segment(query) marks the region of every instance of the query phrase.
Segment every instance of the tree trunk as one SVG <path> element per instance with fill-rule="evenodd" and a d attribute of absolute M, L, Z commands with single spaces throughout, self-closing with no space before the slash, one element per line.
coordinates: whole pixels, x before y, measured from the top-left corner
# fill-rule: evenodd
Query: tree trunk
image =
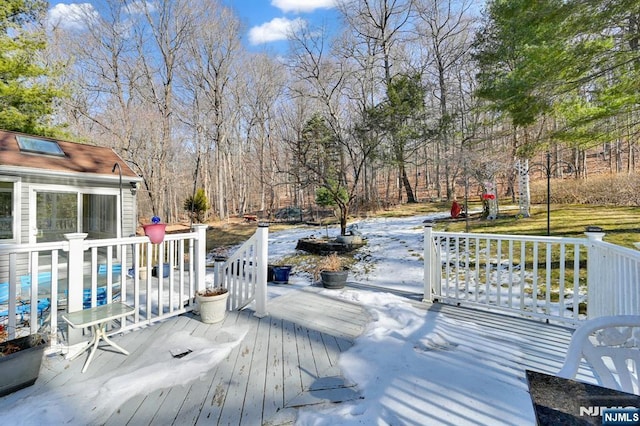
<path fill-rule="evenodd" d="M 401 173 L 402 173 L 401 177 L 403 186 L 404 186 L 407 197 L 407 202 L 410 203 L 416 203 L 417 201 L 415 197 L 415 195 L 410 183 L 407 175 L 405 166 L 403 164 L 401 167 Z"/>

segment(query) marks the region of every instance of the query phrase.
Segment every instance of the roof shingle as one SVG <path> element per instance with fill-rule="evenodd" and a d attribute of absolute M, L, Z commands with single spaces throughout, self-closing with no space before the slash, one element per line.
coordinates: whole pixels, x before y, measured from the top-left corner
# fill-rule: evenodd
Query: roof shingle
<path fill-rule="evenodd" d="M 0 130 L 0 166 L 27 167 L 61 172 L 98 174 L 103 175 L 112 175 L 112 171 L 116 163 L 120 164 L 123 177 L 138 177 L 134 171 L 128 166 L 122 158 L 109 148 L 58 140 L 45 137 L 28 135 L 20 133 Z M 51 141 L 55 141 L 65 153 L 65 157 L 25 152 L 20 151 L 17 139 L 19 135 Z"/>

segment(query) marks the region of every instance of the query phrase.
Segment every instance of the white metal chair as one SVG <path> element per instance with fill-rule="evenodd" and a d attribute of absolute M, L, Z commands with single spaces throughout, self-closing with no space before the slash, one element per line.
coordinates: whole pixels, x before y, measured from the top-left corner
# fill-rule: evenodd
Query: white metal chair
<path fill-rule="evenodd" d="M 602 317 L 588 320 L 577 329 L 574 333 L 568 349 L 564 365 L 556 375 L 570 379 L 575 378 L 581 359 L 585 359 L 591 367 L 601 386 L 617 390 L 640 395 L 640 386 L 638 370 L 640 366 L 640 315 L 622 315 Z"/>

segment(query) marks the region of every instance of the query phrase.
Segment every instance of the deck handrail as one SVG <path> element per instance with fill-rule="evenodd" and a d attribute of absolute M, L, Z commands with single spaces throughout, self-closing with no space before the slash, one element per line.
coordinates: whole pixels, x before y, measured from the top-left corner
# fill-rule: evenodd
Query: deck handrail
<path fill-rule="evenodd" d="M 594 234 L 589 240 L 589 258 L 588 279 L 589 289 L 588 296 L 589 300 L 588 311 L 588 318 L 621 315 L 640 315 L 640 251 L 602 241 L 602 235 Z"/>
<path fill-rule="evenodd" d="M 206 232 L 207 226 L 195 224 L 191 232 L 167 234 L 162 244 L 151 244 L 147 236 L 86 240 L 87 234 L 81 233 L 65 234 L 65 241 L 29 244 L 9 244 L 0 246 L 0 281 L 9 283 L 9 296 L 7 306 L 0 309 L 7 312 L 8 339 L 24 333 L 44 332 L 41 325 L 48 327 L 49 340 L 52 347 L 58 346 L 59 311 L 71 312 L 115 300 L 121 300 L 135 307 L 135 314 L 126 322 L 121 323 L 118 331 L 133 328 L 192 310 L 194 306 L 193 296 L 197 290 L 205 287 Z M 37 306 L 39 298 L 46 297 L 50 302 L 46 320 L 39 318 L 37 322 L 32 311 L 26 329 L 19 316 L 17 303 L 20 296 L 28 296 L 31 306 Z M 72 331 L 67 337 L 67 342 L 72 344 L 79 339 Z M 30 283 L 26 290 L 19 286 L 21 279 Z M 19 291 L 30 292 L 21 295 Z M 152 277 L 154 269 L 157 276 Z"/>
<path fill-rule="evenodd" d="M 587 318 L 625 314 L 640 314 L 640 251 L 602 242 L 603 232 L 585 232 L 586 238 L 465 233 L 434 232 L 429 222 L 424 228 L 424 299 L 477 306 L 514 313 L 522 316 L 571 324 L 576 324 Z"/>
<path fill-rule="evenodd" d="M 268 224 L 260 223 L 254 235 L 243 243 L 228 259 L 217 259 L 214 265 L 214 286 L 227 289 L 229 293 L 228 304 L 228 309 L 234 310 L 243 308 L 252 302 L 256 303 L 255 315 L 261 317 L 266 316 L 267 279 L 268 245 Z"/>

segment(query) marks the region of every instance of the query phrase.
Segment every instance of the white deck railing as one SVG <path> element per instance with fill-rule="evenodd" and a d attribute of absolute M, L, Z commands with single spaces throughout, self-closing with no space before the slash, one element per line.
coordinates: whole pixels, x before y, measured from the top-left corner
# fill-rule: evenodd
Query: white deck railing
<path fill-rule="evenodd" d="M 0 246 L 0 271 L 4 271 L 9 289 L 6 305 L 0 306 L 0 311 L 6 318 L 0 318 L 7 325 L 8 339 L 21 335 L 47 330 L 53 348 L 62 340 L 72 345 L 81 339 L 79 330 L 67 330 L 59 315 L 119 299 L 135 308 L 135 313 L 113 330 L 114 333 L 142 326 L 193 310 L 195 292 L 206 287 L 206 225 L 194 225 L 192 232 L 166 235 L 162 244 L 151 244 L 147 236 L 97 240 L 86 240 L 86 234 L 65 234 L 66 241 L 59 242 Z M 256 315 L 266 315 L 266 286 L 268 227 L 262 224 L 256 233 L 229 261 L 241 259 L 249 268 L 237 279 L 237 270 L 226 268 L 216 274 L 216 281 L 230 290 L 228 309 L 236 309 L 251 301 L 256 301 Z M 23 306 L 37 306 L 39 300 L 47 302 L 47 309 L 42 312 L 30 311 L 25 315 Z M 66 337 L 60 338 L 59 332 L 67 332 Z"/>
<path fill-rule="evenodd" d="M 589 318 L 617 315 L 640 315 L 640 251 L 619 246 L 601 241 L 603 234 L 590 241 L 589 249 L 588 274 L 588 296 L 589 300 L 588 309 Z"/>
<path fill-rule="evenodd" d="M 214 282 L 216 287 L 222 287 L 228 290 L 230 295 L 228 301 L 229 309 L 242 309 L 250 303 L 256 302 L 255 315 L 261 317 L 266 316 L 266 295 L 268 244 L 268 225 L 259 224 L 257 231 L 249 240 L 245 241 L 235 253 L 227 259 L 218 259 L 214 265 Z"/>
<path fill-rule="evenodd" d="M 524 316 L 575 324 L 581 319 L 607 315 L 640 313 L 639 290 L 640 252 L 602 242 L 603 232 L 586 232 L 587 238 L 568 238 L 434 232 L 430 224 L 425 226 L 424 263 L 424 299 L 459 304 L 463 304 L 516 313 Z"/>

